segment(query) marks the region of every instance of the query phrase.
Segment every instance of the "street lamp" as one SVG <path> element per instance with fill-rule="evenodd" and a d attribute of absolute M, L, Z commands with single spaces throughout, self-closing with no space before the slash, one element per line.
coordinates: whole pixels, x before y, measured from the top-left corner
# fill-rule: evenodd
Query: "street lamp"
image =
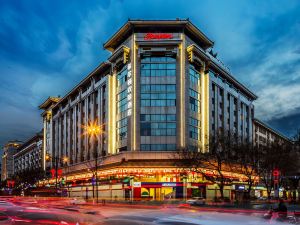
<path fill-rule="evenodd" d="M 94 122 L 90 122 L 87 126 L 83 126 L 84 130 L 85 130 L 84 134 L 86 134 L 90 136 L 91 138 L 96 137 L 99 135 L 101 135 L 104 133 L 103 128 L 104 124 L 99 126 L 97 121 Z M 96 201 L 98 204 L 98 178 L 97 174 L 98 168 L 98 152 L 96 148 L 94 148 L 95 167 L 95 177 L 96 195 Z"/>
<path fill-rule="evenodd" d="M 56 156 L 52 158 L 53 157 L 48 153 L 47 152 L 45 159 L 46 157 L 46 161 L 50 161 L 52 159 L 52 161 L 55 165 L 55 173 L 56 183 L 55 181 L 56 185 L 55 184 L 57 190 L 58 184 L 58 166 L 59 162 L 63 164 L 64 165 L 66 165 L 68 161 L 68 157 L 66 156 L 65 155 L 62 159 L 57 156 Z"/>

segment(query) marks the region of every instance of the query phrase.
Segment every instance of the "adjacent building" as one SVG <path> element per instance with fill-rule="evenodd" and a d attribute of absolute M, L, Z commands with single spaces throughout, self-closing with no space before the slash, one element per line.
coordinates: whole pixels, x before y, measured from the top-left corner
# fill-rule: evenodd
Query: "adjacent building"
<path fill-rule="evenodd" d="M 43 132 L 40 132 L 35 135 L 26 141 L 21 145 L 20 145 L 16 154 L 15 153 L 13 157 L 14 165 L 14 174 L 22 174 L 22 172 L 28 171 L 41 170 L 42 168 L 42 160 L 43 138 Z"/>
<path fill-rule="evenodd" d="M 292 143 L 291 140 L 279 132 L 275 130 L 265 123 L 260 120 L 259 120 L 256 118 L 254 118 L 253 121 L 253 141 L 255 145 L 259 146 L 261 145 L 266 146 L 270 144 L 275 142 L 280 143 L 285 143 L 289 142 Z"/>
<path fill-rule="evenodd" d="M 3 150 L 2 160 L 1 175 L 1 181 L 4 181 L 12 179 L 14 174 L 13 157 L 13 155 L 17 152 L 19 147 L 22 143 L 21 141 L 16 140 L 14 141 L 10 141 L 4 145 Z"/>

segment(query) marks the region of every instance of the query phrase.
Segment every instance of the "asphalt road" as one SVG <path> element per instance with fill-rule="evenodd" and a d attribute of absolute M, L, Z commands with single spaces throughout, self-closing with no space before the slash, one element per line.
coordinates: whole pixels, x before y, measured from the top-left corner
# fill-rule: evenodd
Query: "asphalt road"
<path fill-rule="evenodd" d="M 267 220 L 262 218 L 263 213 L 231 212 L 227 212 L 205 211 L 200 208 L 182 208 L 175 206 L 158 206 L 160 207 L 125 205 L 104 205 L 106 206 L 88 204 L 74 205 L 67 201 L 49 201 L 45 200 L 41 201 L 27 199 L 27 201 L 13 201 L 6 206 L 5 203 L 0 204 L 0 211 L 7 214 L 9 218 L 1 223 L 1 213 L 0 216 L 0 224 L 54 224 L 62 225 L 75 224 L 73 225 L 82 224 L 113 225 L 201 225 L 217 225 L 221 224 L 236 225 L 285 224 L 289 224 L 276 221 L 275 219 Z"/>

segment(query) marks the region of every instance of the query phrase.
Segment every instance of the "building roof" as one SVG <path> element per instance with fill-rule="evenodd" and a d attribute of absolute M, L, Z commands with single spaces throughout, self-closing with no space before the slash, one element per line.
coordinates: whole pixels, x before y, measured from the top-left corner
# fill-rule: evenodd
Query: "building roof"
<path fill-rule="evenodd" d="M 49 96 L 39 107 L 40 109 L 44 109 L 45 110 L 51 106 L 52 104 L 56 104 L 60 99 L 60 97 L 51 97 Z"/>
<path fill-rule="evenodd" d="M 214 42 L 211 40 L 188 19 L 165 20 L 129 20 L 102 46 L 109 51 L 114 51 L 116 47 L 120 45 L 122 41 L 136 29 L 146 28 L 153 27 L 157 28 L 180 29 L 191 34 L 193 36 L 200 42 L 202 47 L 206 49 L 213 46 Z"/>
<path fill-rule="evenodd" d="M 4 146 L 4 148 L 14 147 L 15 148 L 19 147 L 23 142 L 18 140 L 11 140 L 13 141 L 8 141 Z"/>
<path fill-rule="evenodd" d="M 23 144 L 19 146 L 15 155 L 17 155 L 33 143 L 38 140 L 42 140 L 43 136 L 43 130 L 41 131 L 38 133 L 37 133 L 33 136 L 26 140 Z"/>
<path fill-rule="evenodd" d="M 78 89 L 84 85 L 88 82 L 89 82 L 90 78 L 94 76 L 97 73 L 101 73 L 106 70 L 111 68 L 111 64 L 108 62 L 103 62 L 98 66 L 87 76 L 82 80 L 74 87 L 73 87 L 71 91 L 70 91 L 59 100 L 54 107 L 55 107 L 67 99 L 67 97 L 71 95 L 77 91 L 78 91 Z"/>
<path fill-rule="evenodd" d="M 192 44 L 187 48 L 193 49 L 200 57 L 204 59 L 209 66 L 209 67 L 213 69 L 213 71 L 219 74 L 228 81 L 237 87 L 243 93 L 249 98 L 253 99 L 251 100 L 256 100 L 258 97 L 250 90 L 236 79 L 231 72 L 224 68 L 224 65 L 223 65 L 219 62 L 217 58 L 214 57 L 206 51 L 205 51 L 194 44 Z"/>
<path fill-rule="evenodd" d="M 256 118 L 255 119 L 254 117 L 253 122 L 263 127 L 269 131 L 269 132 L 273 133 L 282 138 L 286 140 L 286 141 L 293 142 L 290 139 L 278 131 L 274 129 L 270 126 L 264 122 Z"/>

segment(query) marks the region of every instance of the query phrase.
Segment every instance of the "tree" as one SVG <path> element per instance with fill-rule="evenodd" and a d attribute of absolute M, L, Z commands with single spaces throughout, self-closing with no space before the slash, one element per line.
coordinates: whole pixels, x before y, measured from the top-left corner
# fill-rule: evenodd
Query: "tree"
<path fill-rule="evenodd" d="M 234 179 L 224 174 L 227 172 L 233 172 L 236 165 L 235 154 L 234 150 L 235 148 L 236 142 L 232 135 L 225 135 L 222 133 L 217 135 L 211 135 L 209 144 L 204 149 L 200 149 L 200 151 L 193 150 L 186 148 L 178 150 L 175 154 L 176 162 L 177 166 L 189 169 L 190 171 L 195 172 L 200 174 L 207 180 L 218 185 L 221 199 L 224 199 L 224 187 L 227 185 L 231 185 Z M 212 173 L 207 171 L 209 170 L 214 172 Z"/>
<path fill-rule="evenodd" d="M 280 172 L 280 176 L 285 176 L 290 171 L 294 170 L 296 167 L 295 159 L 293 161 L 292 146 L 289 142 L 284 143 L 277 141 L 272 142 L 274 143 L 270 143 L 266 146 L 259 146 L 259 157 L 258 174 L 261 180 L 267 189 L 268 197 L 270 199 L 271 192 L 276 184 L 273 174 L 274 171 L 277 170 Z M 278 183 L 279 186 L 279 180 Z"/>
<path fill-rule="evenodd" d="M 248 142 L 242 142 L 244 143 L 239 143 L 236 147 L 236 158 L 237 162 L 236 167 L 237 167 L 237 171 L 247 177 L 246 181 L 248 186 L 247 193 L 247 197 L 249 200 L 250 196 L 252 187 L 256 181 L 257 175 L 258 175 L 259 157 L 260 156 L 258 147 L 253 144 L 254 143 Z"/>

